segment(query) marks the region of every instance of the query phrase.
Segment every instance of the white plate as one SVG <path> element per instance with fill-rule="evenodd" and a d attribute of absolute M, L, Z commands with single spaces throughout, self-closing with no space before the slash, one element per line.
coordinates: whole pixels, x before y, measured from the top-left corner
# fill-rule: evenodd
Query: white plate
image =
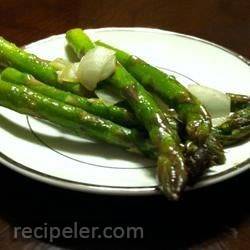
<path fill-rule="evenodd" d="M 27 176 L 52 184 L 67 188 L 83 191 L 114 194 L 152 194 L 158 192 L 154 165 L 152 161 L 143 158 L 123 151 L 118 148 L 104 144 L 98 144 L 66 133 L 36 119 L 27 117 L 1 107 L 0 112 L 0 141 L 1 162 L 11 168 Z M 174 75 L 184 84 L 196 82 L 224 91 L 246 94 L 250 94 L 250 72 L 248 63 L 246 59 L 222 47 L 207 41 L 186 35 L 154 29 L 138 28 L 104 28 L 100 29 L 88 30 L 88 34 L 93 38 L 105 41 L 119 48 L 124 49 L 144 59 L 150 63 Z M 236 175 L 249 168 L 250 142 L 226 149 L 226 156 L 227 160 L 224 165 L 212 167 L 208 173 L 196 184 L 195 188 L 209 185 Z M 57 57 L 66 57 L 65 48 L 66 43 L 64 35 L 58 35 L 41 40 L 26 46 L 27 50 L 45 59 L 51 60 Z"/>

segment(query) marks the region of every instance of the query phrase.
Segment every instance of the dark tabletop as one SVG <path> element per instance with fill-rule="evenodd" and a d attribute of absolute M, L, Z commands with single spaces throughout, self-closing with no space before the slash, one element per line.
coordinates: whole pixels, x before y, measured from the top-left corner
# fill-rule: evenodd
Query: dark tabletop
<path fill-rule="evenodd" d="M 139 197 L 124 197 L 87 194 L 65 190 L 43 184 L 22 176 L 0 165 L 0 250 L 17 249 L 134 249 L 221 249 L 244 250 L 250 249 L 250 240 L 249 171 L 222 183 L 210 187 L 187 193 L 179 203 L 171 203 L 161 196 Z M 62 33 L 73 27 L 81 27 L 88 28 L 118 26 L 138 26 L 159 28 L 188 34 L 200 37 L 222 45 L 250 58 L 250 1 L 210 0 L 203 1 L 197 0 L 181 1 L 159 0 L 90 0 L 86 1 L 68 0 L 45 0 L 41 1 L 15 0 L 0 0 L 0 35 L 12 40 L 20 46 L 54 34 Z M 117 227 L 137 226 L 143 228 L 143 239 L 115 239 L 110 240 L 68 239 L 61 237 L 52 242 L 48 239 L 23 239 L 20 233 L 15 238 L 15 227 L 28 227 L 34 229 L 42 225 L 56 226 L 61 229 L 74 223 L 88 227 L 98 226 L 103 228 L 108 226 Z"/>

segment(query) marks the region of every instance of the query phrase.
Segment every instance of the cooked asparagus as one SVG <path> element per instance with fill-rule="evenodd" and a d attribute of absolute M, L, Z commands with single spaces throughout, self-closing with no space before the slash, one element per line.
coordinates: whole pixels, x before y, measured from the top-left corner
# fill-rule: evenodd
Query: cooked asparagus
<path fill-rule="evenodd" d="M 63 90 L 69 91 L 78 95 L 84 95 L 87 91 L 78 83 L 62 83 L 58 81 L 57 69 L 52 66 L 49 61 L 43 60 L 39 58 L 35 55 L 27 52 L 18 47 L 14 44 L 9 42 L 2 37 L 0 37 L 0 64 L 6 66 L 10 66 L 15 68 L 21 71 L 31 74 L 39 80 L 46 83 Z"/>
<path fill-rule="evenodd" d="M 92 129 L 92 123 L 94 120 L 87 119 L 89 123 L 82 119 L 86 113 L 81 110 L 62 103 L 46 97 L 35 92 L 23 86 L 18 86 L 14 84 L 7 83 L 0 79 L 0 105 L 7 107 L 21 113 L 27 114 L 42 118 L 68 128 L 79 135 L 89 136 L 113 144 L 130 149 L 133 148 L 143 151 L 145 155 L 154 158 L 157 156 L 155 149 L 151 143 L 143 138 L 140 133 L 135 130 L 128 129 L 114 124 L 110 126 L 111 122 L 107 121 L 108 129 L 104 127 L 104 133 L 98 133 L 100 126 L 95 124 L 94 127 L 98 130 Z M 229 145 L 240 142 L 250 136 L 250 108 L 243 110 L 241 110 L 230 116 L 225 123 L 213 130 L 213 134 L 222 141 L 223 145 Z M 191 143 L 186 146 L 185 156 L 188 163 L 203 161 L 204 163 L 204 160 L 209 164 L 211 160 L 207 153 L 206 148 L 202 148 L 196 149 L 194 144 Z M 189 176 L 196 177 L 201 173 L 194 168 L 189 169 Z M 221 151 L 222 150 L 215 145 L 213 149 Z M 69 112 L 74 112 L 73 116 L 68 116 Z M 76 120 L 72 119 L 72 117 L 76 116 Z M 99 124 L 101 119 L 97 118 Z M 219 155 L 215 152 L 214 156 Z M 62 112 L 59 116 L 58 112 Z M 106 138 L 107 134 L 109 139 Z"/>
<path fill-rule="evenodd" d="M 117 58 L 122 65 L 147 89 L 153 91 L 162 98 L 163 101 L 176 110 L 178 114 L 180 119 L 186 124 L 186 132 L 190 140 L 197 142 L 200 145 L 204 143 L 208 137 L 210 133 L 211 129 L 211 120 L 206 110 L 196 98 L 182 85 L 177 81 L 174 77 L 170 76 L 140 59 L 134 56 L 128 54 L 120 50 L 114 48 L 99 41 L 95 44 L 102 46 L 115 50 Z"/>
<path fill-rule="evenodd" d="M 87 35 L 84 33 L 80 36 L 79 37 L 78 33 L 83 31 L 79 28 L 69 30 L 66 34 L 66 38 L 70 47 L 71 47 L 76 54 L 78 58 L 81 58 L 86 52 L 95 47 L 95 46 Z"/>
<path fill-rule="evenodd" d="M 178 199 L 181 191 L 183 190 L 187 181 L 187 173 L 185 167 L 185 160 L 181 149 L 179 145 L 180 143 L 177 132 L 171 126 L 166 118 L 166 114 L 162 111 L 149 93 L 118 63 L 114 74 L 106 80 L 118 93 L 126 99 L 137 118 L 145 127 L 153 144 L 157 149 L 159 154 L 157 164 L 158 178 L 165 193 L 170 199 Z M 90 40 L 85 33 L 85 35 L 81 37 L 81 49 L 76 51 L 87 51 L 92 47 L 88 45 Z M 71 34 L 77 35 L 77 34 L 80 29 L 76 29 L 73 31 L 66 32 L 66 38 Z M 71 45 L 73 48 L 74 45 L 71 38 Z M 84 42 L 86 37 L 86 43 Z"/>
<path fill-rule="evenodd" d="M 198 155 L 200 159 L 196 161 L 194 160 L 189 160 L 188 163 L 192 165 L 188 166 L 188 167 L 191 172 L 193 168 L 197 173 L 202 174 L 205 168 L 207 168 L 213 163 L 219 164 L 223 163 L 225 159 L 223 149 L 218 140 L 210 136 L 204 143 L 197 144 L 200 146 L 194 145 L 198 143 L 196 142 L 190 144 L 190 139 L 186 145 L 192 145 L 192 150 L 189 151 L 190 147 L 186 147 L 188 154 L 188 159 L 198 159 Z M 66 32 L 66 39 L 70 34 L 70 44 L 75 52 L 82 55 L 86 51 L 85 45 L 84 47 L 85 42 L 84 41 L 86 37 L 87 37 L 86 43 L 87 45 L 86 47 L 89 47 L 89 43 L 90 39 L 89 39 L 82 29 L 74 29 Z M 176 120 L 173 116 L 173 113 L 166 104 L 163 108 L 161 97 L 160 99 L 157 94 L 153 93 L 154 99 L 160 107 L 160 108 L 164 110 L 165 117 L 171 126 L 174 131 L 177 130 L 177 124 Z M 77 43 L 71 42 L 75 40 L 81 40 L 81 43 Z M 218 153 L 218 155 L 214 157 L 213 153 Z M 211 119 L 207 116 L 209 123 Z M 176 136 L 177 133 L 173 133 L 173 136 Z M 178 142 L 178 134 L 176 138 Z M 183 121 L 181 125 L 185 124 Z M 190 103 L 187 105 L 190 107 Z M 202 154 L 200 153 L 202 148 Z M 217 150 L 221 148 L 221 151 Z M 192 114 L 191 110 L 189 113 Z M 94 43 L 92 47 L 90 48 L 94 47 Z M 202 157 L 204 158 L 202 161 Z M 82 51 L 82 53 L 79 52 Z M 193 150 L 196 149 L 196 151 Z"/>
<path fill-rule="evenodd" d="M 231 101 L 231 110 L 232 112 L 235 111 L 248 107 L 250 107 L 250 96 L 237 94 L 229 93 L 226 94 L 230 97 Z"/>
<path fill-rule="evenodd" d="M 167 75 L 138 58 L 100 42 L 96 44 L 115 50 L 118 59 L 121 63 L 117 63 L 115 73 L 105 81 L 110 86 L 128 102 L 136 117 L 126 109 L 115 106 L 107 106 L 99 100 L 80 97 L 83 89 L 77 82 L 67 83 L 61 83 L 58 77 L 56 64 L 41 59 L 22 50 L 0 37 L 0 64 L 7 66 L 12 66 L 27 73 L 21 72 L 13 68 L 8 68 L 3 71 L 0 81 L 0 105 L 24 114 L 35 116 L 67 128 L 81 136 L 86 136 L 122 147 L 128 150 L 139 151 L 151 158 L 157 158 L 157 172 L 163 190 L 170 199 L 178 199 L 179 195 L 191 177 L 196 177 L 202 174 L 204 169 L 212 165 L 224 162 L 225 158 L 222 146 L 219 141 L 225 146 L 230 145 L 250 137 L 250 99 L 246 96 L 228 93 L 231 99 L 231 109 L 236 112 L 230 116 L 223 124 L 211 130 L 211 124 L 210 117 L 199 101 L 191 94 L 173 77 Z M 96 46 L 81 29 L 72 29 L 66 35 L 69 45 L 75 52 L 79 59 L 87 52 Z M 126 128 L 120 125 L 131 127 L 138 124 L 144 125 L 149 135 L 151 142 L 135 129 Z M 60 88 L 71 92 L 62 91 L 56 88 Z M 147 90 L 153 91 L 151 95 Z M 185 142 L 185 147 L 181 144 Z M 132 76 L 127 71 L 131 72 Z"/>
<path fill-rule="evenodd" d="M 79 108 L 56 100 L 45 96 L 34 91 L 26 86 L 18 85 L 0 80 L 0 105 L 21 113 L 41 118 L 49 121 L 53 123 L 58 124 L 82 135 L 86 135 L 99 140 L 128 149 L 132 149 L 137 148 L 145 154 L 151 156 L 152 154 L 152 148 L 136 130 L 132 130 L 118 125 L 112 122 L 90 114 Z"/>
<path fill-rule="evenodd" d="M 215 135 L 221 142 L 224 146 L 229 146 L 240 142 L 250 137 L 250 107 L 241 110 L 239 110 L 230 115 L 226 121 L 224 123 L 217 127 L 212 130 Z"/>
<path fill-rule="evenodd" d="M 6 81 L 15 83 L 16 84 L 24 85 L 32 89 L 37 92 L 49 97 L 57 100 L 74 106 L 79 107 L 86 111 L 90 113 L 112 121 L 117 123 L 123 125 L 131 127 L 131 126 L 136 125 L 136 120 L 132 113 L 123 108 L 116 106 L 108 106 L 104 104 L 101 100 L 95 99 L 89 99 L 55 88 L 45 84 L 37 80 L 31 75 L 22 72 L 10 67 L 3 70 L 1 74 L 1 78 Z"/>

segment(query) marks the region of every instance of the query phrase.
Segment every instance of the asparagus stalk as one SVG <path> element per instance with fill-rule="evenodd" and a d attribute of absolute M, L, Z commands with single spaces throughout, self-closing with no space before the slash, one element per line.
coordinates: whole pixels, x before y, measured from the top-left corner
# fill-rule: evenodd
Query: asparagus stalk
<path fill-rule="evenodd" d="M 226 121 L 224 123 L 217 127 L 212 130 L 215 135 L 221 142 L 224 146 L 230 146 L 248 138 L 249 138 L 250 134 L 250 107 L 248 107 L 241 110 L 239 110 L 230 115 Z"/>
<path fill-rule="evenodd" d="M 88 99 L 71 93 L 63 91 L 45 84 L 37 80 L 32 76 L 9 67 L 3 70 L 1 74 L 1 78 L 6 81 L 21 85 L 24 85 L 32 89 L 37 92 L 42 94 L 46 96 L 71 105 L 81 108 L 86 111 L 90 113 L 112 121 L 117 123 L 123 125 L 131 127 L 131 126 L 136 125 L 136 120 L 132 113 L 123 108 L 115 106 L 108 106 L 104 104 L 104 103 L 97 99 Z"/>
<path fill-rule="evenodd" d="M 192 161 L 188 161 L 188 165 L 192 170 L 194 172 L 201 174 L 208 167 L 215 164 L 222 164 L 225 162 L 225 158 L 222 145 L 220 143 L 211 133 L 211 119 L 205 108 L 196 97 L 195 97 L 181 84 L 173 77 L 168 75 L 140 59 L 125 52 L 112 47 L 102 42 L 96 41 L 97 45 L 112 49 L 116 52 L 117 59 L 145 88 L 154 92 L 170 107 L 175 109 L 179 118 L 185 126 L 186 136 L 187 141 L 186 144 L 186 153 L 189 159 L 193 159 Z M 80 37 L 80 32 L 77 33 Z"/>
<path fill-rule="evenodd" d="M 157 149 L 159 154 L 157 164 L 158 177 L 163 189 L 163 190 L 170 199 L 178 199 L 178 197 L 185 185 L 187 180 L 187 175 L 185 167 L 185 160 L 183 156 L 182 151 L 179 145 L 180 141 L 177 133 L 171 126 L 166 118 L 166 112 L 165 115 L 156 103 L 151 95 L 119 64 L 117 64 L 116 71 L 108 80 L 108 81 L 119 93 L 122 96 L 126 99 L 135 113 L 137 118 L 145 127 L 153 144 Z"/>
<path fill-rule="evenodd" d="M 247 109 L 240 110 L 230 115 L 226 122 L 217 127 L 213 129 L 213 134 L 226 146 L 237 143 L 245 139 L 250 136 L 250 108 L 245 108 Z M 11 107 L 18 112 L 28 114 L 35 116 L 39 116 L 39 112 L 36 111 L 34 106 L 33 108 L 30 102 L 30 108 L 25 112 L 24 111 L 26 106 L 29 105 L 28 101 L 26 99 L 25 103 L 17 103 L 19 104 Z M 1 100 L 3 104 L 4 99 L 9 98 L 10 94 L 9 92 L 11 86 L 14 86 L 15 88 L 11 89 L 12 93 L 16 87 L 15 84 L 6 83 L 3 79 L 0 82 L 1 97 L 0 102 Z M 130 135 L 134 133 L 135 130 L 124 129 L 127 131 L 127 137 L 125 141 L 118 145 L 122 146 L 127 144 L 125 142 L 130 140 Z M 71 122 L 64 118 L 61 118 L 55 123 L 59 123 L 63 126 L 72 127 L 66 124 L 71 123 Z M 27 94 L 28 89 L 23 86 L 19 86 L 19 92 L 23 94 L 22 98 L 24 98 L 24 94 Z M 148 148 L 152 149 L 150 155 L 157 155 L 153 151 L 153 146 L 149 142 L 145 142 Z M 32 98 L 43 95 L 36 95 L 34 90 Z M 53 116 L 56 114 L 50 114 L 54 119 L 58 119 L 58 116 Z M 144 143 L 142 138 L 139 139 L 141 146 Z M 75 123 L 74 122 L 72 128 L 76 129 Z M 3 89 L 4 86 L 7 86 L 9 89 Z M 12 96 L 9 103 L 13 102 Z M 139 134 L 139 132 L 135 132 L 135 134 Z M 45 119 L 50 120 L 50 119 L 45 117 Z M 28 100 L 31 102 L 33 99 Z M 45 97 L 44 100 L 48 100 Z M 51 103 L 52 99 L 49 99 Z M 60 121 L 64 121 L 61 123 Z M 64 106 L 67 107 L 67 105 Z"/>
<path fill-rule="evenodd" d="M 58 80 L 57 69 L 52 66 L 48 61 L 40 59 L 36 56 L 25 51 L 19 48 L 14 44 L 9 42 L 2 37 L 0 37 L 0 64 L 13 67 L 21 71 L 26 72 L 33 75 L 34 77 L 43 82 L 53 86 L 57 88 L 72 92 L 78 95 L 86 95 L 86 90 L 78 83 L 60 83 Z"/>
<path fill-rule="evenodd" d="M 157 166 L 158 178 L 165 194 L 171 199 L 178 199 L 180 193 L 183 189 L 187 181 L 187 174 L 185 164 L 185 160 L 181 149 L 179 145 L 180 141 L 177 132 L 171 126 L 166 118 L 167 114 L 162 111 L 157 104 L 152 96 L 118 63 L 117 64 L 115 72 L 106 82 L 112 86 L 117 93 L 125 98 L 134 112 L 138 120 L 144 125 L 148 132 L 153 145 L 157 148 L 158 154 Z M 80 32 L 82 35 L 82 30 L 78 29 L 74 29 L 66 33 L 66 37 L 70 42 L 71 46 L 75 48 L 75 52 L 79 53 L 88 51 L 90 48 L 95 46 L 93 42 L 92 46 L 89 45 L 90 40 L 85 33 L 81 38 L 81 43 L 72 43 L 73 39 L 72 36 L 76 36 Z"/>
<path fill-rule="evenodd" d="M 157 69 L 137 58 L 125 52 L 110 46 L 98 40 L 95 44 L 116 50 L 116 55 L 120 63 L 146 87 L 154 90 L 164 100 L 176 109 L 179 114 L 178 119 L 186 116 L 186 120 L 190 122 L 190 126 L 195 125 L 195 118 L 199 119 L 205 128 L 210 128 L 211 124 L 210 119 L 206 111 L 200 104 L 198 100 L 189 94 L 187 90 L 178 82 L 173 78 L 165 74 Z M 86 51 L 94 47 L 94 45 L 82 29 L 77 28 L 71 30 L 66 33 L 66 37 L 71 47 L 79 57 L 83 56 Z M 231 111 L 236 111 L 250 106 L 250 97 L 245 95 L 227 93 L 231 100 Z M 211 150 L 218 152 L 218 156 L 221 160 L 219 161 L 223 163 L 223 158 L 222 154 L 218 149 L 222 147 L 217 143 L 215 143 L 215 139 L 210 136 L 206 143 Z M 175 129 L 177 126 L 176 121 L 177 119 L 169 118 L 172 116 L 168 116 L 169 122 Z M 154 94 L 154 97 L 158 105 L 162 106 L 163 105 L 160 98 Z M 164 110 L 168 114 L 172 113 L 165 105 Z M 243 128 L 240 134 L 243 135 Z M 185 103 L 184 104 L 180 104 L 180 101 Z M 238 140 L 235 137 L 233 141 Z M 187 104 L 186 99 L 189 99 Z M 191 109 L 193 105 L 194 110 Z M 185 112 L 190 110 L 192 112 Z M 187 98 L 188 95 L 191 99 Z M 179 111 L 181 108 L 182 112 Z M 195 148 L 196 146 L 192 143 Z M 189 140 L 188 144 L 190 144 Z"/>
<path fill-rule="evenodd" d="M 0 80 L 0 105 L 14 110 L 21 113 L 42 118 L 56 124 L 66 127 L 70 130 L 81 136 L 89 136 L 93 138 L 126 148 L 126 149 L 137 148 L 142 151 L 146 155 L 153 158 L 157 156 L 151 143 L 146 140 L 135 130 L 128 129 L 117 125 L 113 123 L 89 114 L 78 108 L 63 103 L 44 96 L 24 86 L 22 86 Z M 238 142 L 250 136 L 250 108 L 236 112 L 230 116 L 228 120 L 214 131 L 212 132 L 226 145 Z M 203 160 L 204 149 L 200 147 L 198 151 L 195 148 L 195 154 L 190 154 L 194 146 L 190 144 L 188 150 L 186 151 L 187 161 L 188 162 Z M 195 169 L 191 169 L 190 175 L 196 177 Z"/>
<path fill-rule="evenodd" d="M 226 94 L 230 97 L 231 101 L 231 110 L 232 112 L 237 111 L 239 110 L 250 106 L 250 96 L 237 94 L 229 93 Z"/>
<path fill-rule="evenodd" d="M 75 95 L 71 93 L 60 90 L 45 84 L 37 80 L 32 76 L 28 74 L 19 71 L 13 68 L 8 67 L 2 71 L 1 75 L 1 79 L 10 82 L 20 85 L 24 85 L 32 89 L 37 92 L 42 94 L 46 96 L 71 105 L 81 108 L 90 113 L 112 121 L 116 123 L 130 127 L 137 124 L 136 120 L 132 113 L 125 109 L 115 106 L 108 106 L 104 104 L 99 100 L 89 99 Z M 234 136 L 231 135 L 229 141 L 229 135 L 225 136 L 219 128 L 226 125 L 215 128 L 213 132 L 223 145 L 229 145 L 232 143 L 236 143 L 244 139 L 247 135 L 247 128 L 245 124 L 243 125 L 237 133 L 235 132 Z M 164 109 L 164 115 L 166 112 L 167 116 L 166 119 L 168 119 L 169 123 L 174 129 L 178 129 L 177 125 L 178 117 L 174 110 L 169 111 L 168 107 L 162 102 L 160 98 L 153 94 L 154 99 L 160 107 Z M 230 116 L 231 124 L 227 127 L 230 131 L 233 129 L 232 126 L 236 121 L 239 128 L 239 122 L 242 121 L 243 116 L 246 112 L 240 111 L 236 113 L 241 119 L 236 119 L 236 115 Z M 206 164 L 201 159 L 201 148 L 200 146 L 198 152 L 194 154 L 193 158 L 199 159 L 200 163 L 199 166 Z M 247 96 L 241 96 L 241 94 L 239 98 L 235 101 L 235 105 L 239 108 L 242 103 L 241 100 L 247 100 Z M 193 149 L 189 152 L 194 152 L 194 145 L 189 143 L 188 141 L 189 149 L 191 144 Z M 234 94 L 230 94 L 230 96 L 236 96 L 240 95 Z M 202 151 L 202 155 L 205 155 L 204 151 Z M 192 158 L 191 154 L 188 155 Z M 217 145 L 215 148 L 219 147 Z M 228 124 L 228 120 L 226 123 Z M 212 148 L 212 146 L 208 148 Z"/>
<path fill-rule="evenodd" d="M 174 77 L 170 76 L 140 59 L 127 53 L 112 47 L 102 42 L 96 42 L 97 45 L 106 47 L 116 51 L 117 58 L 122 65 L 147 89 L 153 91 L 162 98 L 163 101 L 176 110 L 178 114 L 180 119 L 186 124 L 186 132 L 190 140 L 197 142 L 200 145 L 204 143 L 208 137 L 210 133 L 211 129 L 211 120 L 206 110 L 196 98 L 182 85 L 177 81 Z"/>
<path fill-rule="evenodd" d="M 194 145 L 194 143 L 190 143 L 189 139 L 186 145 L 192 145 L 192 147 L 186 146 L 186 154 L 189 158 L 187 167 L 191 173 L 194 169 L 196 173 L 202 174 L 202 172 L 212 164 L 222 164 L 225 160 L 223 149 L 218 140 L 209 136 L 205 144 L 202 143 L 197 145 L 197 140 Z M 70 38 L 70 44 L 73 49 L 76 53 L 82 52 L 83 54 L 86 50 L 84 44 L 85 44 L 84 39 L 88 36 L 80 29 L 74 29 L 66 32 L 66 39 Z M 176 117 L 171 110 L 167 105 L 162 105 L 164 104 L 157 94 L 153 93 L 154 99 L 158 105 L 164 112 L 165 118 L 171 126 L 173 131 L 180 130 L 177 126 L 177 121 Z M 179 139 L 178 134 L 176 137 L 176 133 L 172 133 L 172 136 L 175 136 L 175 140 L 178 141 Z M 71 42 L 75 40 L 81 40 L 81 43 L 77 43 Z M 89 47 L 89 38 L 87 38 L 86 43 Z M 191 111 L 188 113 L 192 113 L 193 116 L 195 112 Z M 180 122 L 181 128 L 184 122 Z M 218 154 L 216 157 L 212 154 L 216 153 Z M 150 80 L 154 76 L 149 76 Z M 184 133 L 184 138 L 186 137 Z M 90 47 L 94 47 L 94 45 Z"/>
<path fill-rule="evenodd" d="M 197 146 L 191 142 L 187 142 L 185 146 L 185 154 L 187 161 L 187 166 L 189 166 L 189 175 L 191 180 L 195 180 L 203 172 L 199 170 L 202 169 L 202 166 L 219 164 L 223 164 L 225 161 L 225 157 L 222 153 L 223 150 L 221 144 L 225 147 L 231 146 L 239 143 L 249 139 L 250 135 L 250 108 L 249 106 L 243 109 L 238 110 L 230 115 L 225 122 L 218 126 L 212 128 L 212 133 L 209 137 L 207 141 L 207 147 L 202 146 L 202 147 L 197 148 Z M 195 164 L 201 168 L 194 168 Z M 237 103 L 237 108 L 241 107 Z M 220 144 L 217 143 L 219 140 Z"/>
<path fill-rule="evenodd" d="M 0 79 L 0 105 L 18 112 L 24 114 L 35 116 L 67 128 L 80 135 L 84 135 L 102 141 L 128 149 L 132 149 L 136 148 L 148 156 L 152 156 L 153 152 L 151 145 L 135 130 L 129 129 L 118 125 L 112 122 L 88 113 L 80 108 L 66 104 L 38 93 L 27 87 L 6 82 Z"/>
<path fill-rule="evenodd" d="M 95 46 L 88 36 L 84 33 L 81 32 L 83 31 L 79 28 L 69 30 L 66 34 L 66 38 L 68 42 L 69 46 L 70 46 L 77 56 L 79 58 L 81 58 L 86 52 L 95 47 Z M 77 34 L 81 33 L 82 35 L 80 36 Z"/>

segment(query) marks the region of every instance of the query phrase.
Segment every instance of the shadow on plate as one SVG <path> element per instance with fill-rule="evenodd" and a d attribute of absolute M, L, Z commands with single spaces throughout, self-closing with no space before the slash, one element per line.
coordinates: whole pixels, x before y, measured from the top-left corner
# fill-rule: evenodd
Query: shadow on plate
<path fill-rule="evenodd" d="M 169 202 L 162 196 L 132 197 L 110 196 L 82 193 L 61 189 L 34 181 L 19 175 L 4 167 L 0 167 L 1 180 L 0 184 L 1 198 L 0 215 L 11 227 L 4 233 L 8 234 L 9 246 L 17 244 L 24 246 L 31 244 L 50 247 L 60 247 L 57 249 L 107 249 L 156 249 L 218 249 L 215 244 L 223 244 L 224 235 L 235 240 L 238 236 L 238 228 L 249 220 L 249 171 L 231 179 L 213 186 L 185 193 L 183 199 L 178 202 Z M 22 239 L 20 234 L 17 240 L 13 240 L 13 227 L 28 226 L 34 229 L 45 224 L 62 229 L 67 226 L 72 226 L 76 222 L 79 227 L 119 227 L 134 226 L 143 228 L 143 239 L 91 239 L 68 239 L 60 237 L 52 243 L 45 237 L 36 242 Z"/>

